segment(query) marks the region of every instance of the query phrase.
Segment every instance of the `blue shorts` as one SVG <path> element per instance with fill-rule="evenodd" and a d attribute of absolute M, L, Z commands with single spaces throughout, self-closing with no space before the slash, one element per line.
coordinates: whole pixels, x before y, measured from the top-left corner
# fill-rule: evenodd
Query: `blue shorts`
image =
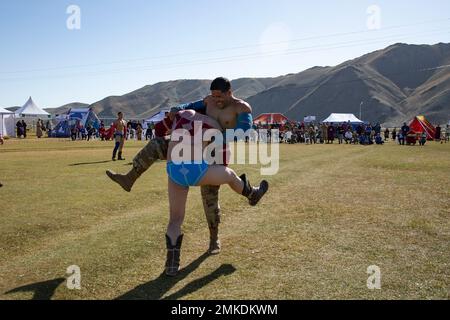
<path fill-rule="evenodd" d="M 168 161 L 166 166 L 168 175 L 173 182 L 183 187 L 197 186 L 208 170 L 209 166 L 204 160 L 201 164 L 187 163 L 176 164 L 171 161 Z"/>

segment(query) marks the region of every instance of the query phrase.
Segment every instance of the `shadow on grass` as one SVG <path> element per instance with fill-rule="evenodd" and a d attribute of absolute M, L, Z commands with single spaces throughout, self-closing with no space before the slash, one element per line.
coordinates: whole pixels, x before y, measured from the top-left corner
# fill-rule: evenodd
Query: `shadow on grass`
<path fill-rule="evenodd" d="M 111 160 L 107 160 L 105 161 L 92 162 L 80 163 L 70 164 L 69 166 L 78 166 L 89 165 L 100 164 L 109 163 L 113 161 Z"/>
<path fill-rule="evenodd" d="M 115 300 L 159 300 L 173 287 L 179 282 L 184 279 L 193 272 L 209 257 L 209 253 L 205 253 L 186 267 L 180 270 L 179 274 L 174 277 L 168 277 L 163 273 L 157 278 L 149 282 L 139 286 L 119 297 Z M 193 281 L 177 292 L 163 299 L 166 300 L 171 300 L 180 299 L 184 296 L 198 290 L 222 276 L 231 274 L 237 270 L 231 265 L 223 265 L 209 275 Z"/>
<path fill-rule="evenodd" d="M 57 279 L 41 282 L 20 287 L 7 292 L 4 294 L 10 294 L 22 292 L 34 292 L 33 296 L 31 300 L 51 300 L 58 286 L 62 284 L 66 279 L 64 278 L 57 278 Z"/>

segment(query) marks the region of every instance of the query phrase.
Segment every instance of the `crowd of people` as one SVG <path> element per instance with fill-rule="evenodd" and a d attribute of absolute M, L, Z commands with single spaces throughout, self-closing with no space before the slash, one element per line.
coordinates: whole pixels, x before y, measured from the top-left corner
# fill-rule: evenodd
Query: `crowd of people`
<path fill-rule="evenodd" d="M 288 124 L 283 126 L 277 125 L 255 125 L 254 129 L 280 129 L 279 137 L 271 137 L 270 130 L 268 130 L 268 139 L 272 141 L 277 138 L 280 143 L 286 143 L 293 144 L 297 143 L 314 144 L 331 144 L 335 143 L 342 144 L 362 144 L 360 145 L 384 144 L 386 137 L 382 135 L 382 126 L 378 123 L 373 126 L 369 124 L 354 125 L 349 122 L 336 124 L 332 123 L 324 123 L 320 124 L 310 123 L 307 124 L 303 123 Z M 260 137 L 260 140 L 264 140 L 264 137 Z"/>
<path fill-rule="evenodd" d="M 43 137 L 44 136 L 44 132 L 47 132 L 48 136 L 50 136 L 53 129 L 52 121 L 48 120 L 44 125 L 44 121 L 40 119 L 38 119 L 36 125 L 36 135 L 39 139 Z M 28 138 L 27 137 L 27 131 L 29 130 L 27 124 L 24 119 L 20 120 L 16 123 L 16 132 L 17 138 L 22 139 Z"/>
<path fill-rule="evenodd" d="M 93 126 L 89 124 L 84 127 L 78 120 L 77 123 L 71 126 L 70 130 L 72 140 L 84 140 L 99 139 L 103 141 L 109 141 L 114 139 L 113 135 L 114 131 L 113 125 L 109 128 L 105 126 L 104 121 L 101 121 L 98 129 Z M 155 136 L 153 122 L 147 125 L 145 122 L 141 123 L 137 121 L 129 121 L 126 123 L 125 140 L 135 140 L 140 141 L 153 139 Z"/>
<path fill-rule="evenodd" d="M 349 122 L 336 124 L 332 123 L 324 123 L 320 124 L 310 123 L 291 123 L 284 125 L 255 125 L 254 130 L 267 129 L 267 136 L 258 136 L 249 137 L 249 141 L 256 141 L 257 137 L 262 142 L 276 142 L 292 144 L 302 143 L 305 144 L 331 144 L 336 143 L 341 144 L 378 145 L 382 145 L 391 139 L 402 145 L 414 144 L 419 143 L 422 147 L 426 143 L 429 137 L 426 132 L 420 133 L 413 132 L 405 122 L 399 130 L 393 127 L 392 131 L 388 128 L 383 129 L 379 123 L 372 125 L 371 123 L 365 124 L 354 125 Z M 438 124 L 434 140 L 444 143 L 448 142 L 450 137 L 450 130 L 448 124 L 444 131 Z M 279 137 L 272 137 L 271 129 L 279 129 Z"/>
<path fill-rule="evenodd" d="M 247 138 L 248 141 L 273 142 L 292 144 L 331 144 L 336 143 L 340 144 L 381 145 L 390 140 L 395 141 L 400 145 L 407 145 L 419 143 L 422 147 L 430 139 L 426 132 L 419 133 L 413 132 L 405 122 L 399 129 L 382 128 L 379 123 L 372 125 L 371 123 L 355 125 L 349 123 L 322 123 L 322 124 L 298 122 L 283 125 L 277 124 L 269 125 L 255 124 L 252 129 L 267 129 L 267 136 L 254 134 Z M 107 128 L 102 120 L 98 129 L 90 124 L 83 126 L 79 120 L 70 127 L 71 140 L 84 140 L 89 141 L 95 139 L 106 141 L 113 140 L 113 127 Z M 126 127 L 125 140 L 150 140 L 155 138 L 155 124 L 135 121 L 128 121 Z M 50 138 L 53 129 L 53 123 L 49 120 L 45 123 L 39 118 L 36 124 L 36 138 L 42 138 L 45 131 Z M 446 143 L 450 140 L 450 129 L 448 124 L 444 129 L 437 124 L 434 140 Z M 17 131 L 17 138 L 27 138 L 27 123 L 23 120 L 19 120 L 16 125 Z M 279 129 L 279 137 L 272 137 L 272 129 Z M 4 143 L 1 138 L 0 143 Z"/>

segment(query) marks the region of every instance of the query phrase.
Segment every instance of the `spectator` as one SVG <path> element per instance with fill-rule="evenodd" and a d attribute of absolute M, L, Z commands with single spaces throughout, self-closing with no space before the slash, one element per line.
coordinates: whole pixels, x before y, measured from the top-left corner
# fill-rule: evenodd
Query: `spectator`
<path fill-rule="evenodd" d="M 405 145 L 405 141 L 406 137 L 407 136 L 403 135 L 403 131 L 400 131 L 398 135 L 398 141 L 400 145 Z"/>
<path fill-rule="evenodd" d="M 352 143 L 356 145 L 358 144 L 358 137 L 359 137 L 357 132 L 355 130 L 353 133 Z"/>
<path fill-rule="evenodd" d="M 384 133 L 384 140 L 387 141 L 388 141 L 390 134 L 390 132 L 388 128 L 387 127 Z"/>
<path fill-rule="evenodd" d="M 366 126 L 365 131 L 365 135 L 368 136 L 369 140 L 371 137 L 373 129 L 370 123 Z"/>
<path fill-rule="evenodd" d="M 435 137 L 435 141 L 439 142 L 440 140 L 441 142 L 441 133 L 442 129 L 441 129 L 440 125 L 438 125 L 436 126 Z"/>
<path fill-rule="evenodd" d="M 316 134 L 316 130 L 314 124 L 311 124 L 309 128 L 309 131 L 308 131 L 311 144 L 316 144 L 317 142 Z"/>
<path fill-rule="evenodd" d="M 337 129 L 337 135 L 339 144 L 343 144 L 345 130 L 344 132 L 344 126 L 341 124 L 340 124 Z"/>
<path fill-rule="evenodd" d="M 87 138 L 87 132 L 86 128 L 82 125 L 80 125 L 80 130 L 81 140 L 86 140 Z"/>
<path fill-rule="evenodd" d="M 369 145 L 369 140 L 367 139 L 369 139 L 367 135 L 363 134 L 359 136 L 359 143 L 362 145 Z"/>
<path fill-rule="evenodd" d="M 382 138 L 380 133 L 378 133 L 375 138 L 375 143 L 378 145 L 383 145 L 384 143 L 384 142 L 383 138 Z"/>
<path fill-rule="evenodd" d="M 28 137 L 27 136 L 27 125 L 25 121 L 23 120 L 22 119 L 23 134 L 24 138 Z"/>
<path fill-rule="evenodd" d="M 378 122 L 373 129 L 375 132 L 375 136 L 379 134 L 381 135 L 381 126 Z"/>
<path fill-rule="evenodd" d="M 106 131 L 105 126 L 103 121 L 101 121 L 99 129 L 99 133 L 98 131 L 101 141 L 103 141 L 107 140 L 106 137 Z"/>
<path fill-rule="evenodd" d="M 394 128 L 392 134 L 392 140 L 395 141 L 396 141 L 397 137 L 397 130 L 398 129 Z"/>
<path fill-rule="evenodd" d="M 21 121 L 19 120 L 16 124 L 17 132 L 17 136 L 18 138 L 22 138 L 23 134 L 24 136 L 23 130 L 23 126 Z"/>
<path fill-rule="evenodd" d="M 345 140 L 346 144 L 352 143 L 353 137 L 353 133 L 352 133 L 350 128 L 348 128 L 345 134 Z"/>
<path fill-rule="evenodd" d="M 331 143 L 330 142 L 333 144 L 334 142 L 336 130 L 332 122 L 328 127 L 328 131 L 327 133 L 328 137 L 327 139 L 327 143 Z"/>
<path fill-rule="evenodd" d="M 137 125 L 136 133 L 138 142 L 139 141 L 143 140 L 142 139 L 142 137 L 143 131 L 142 126 L 139 122 Z"/>
<path fill-rule="evenodd" d="M 93 136 L 95 136 L 96 130 L 96 129 L 89 124 L 88 125 L 86 128 L 87 130 L 87 141 L 90 141 Z"/>
<path fill-rule="evenodd" d="M 420 146 L 424 146 L 426 144 L 427 140 L 427 133 L 425 132 L 423 132 L 420 137 L 419 142 Z"/>
<path fill-rule="evenodd" d="M 72 141 L 76 141 L 78 136 L 78 129 L 76 125 L 76 124 L 72 126 L 71 131 L 71 139 Z"/>
<path fill-rule="evenodd" d="M 325 143 L 326 141 L 328 144 L 328 125 L 325 123 L 323 123 L 321 127 L 321 143 Z"/>
<path fill-rule="evenodd" d="M 405 123 L 404 123 L 401 129 L 401 132 L 404 138 L 407 136 L 410 130 L 410 127 Z"/>
<path fill-rule="evenodd" d="M 46 125 L 45 125 L 48 137 L 52 137 L 51 136 L 53 130 L 53 126 L 51 121 L 49 120 L 47 120 Z"/>
<path fill-rule="evenodd" d="M 42 119 L 38 119 L 36 126 L 36 135 L 39 140 L 43 135 L 43 130 L 42 132 L 43 127 L 43 124 L 41 120 Z"/>

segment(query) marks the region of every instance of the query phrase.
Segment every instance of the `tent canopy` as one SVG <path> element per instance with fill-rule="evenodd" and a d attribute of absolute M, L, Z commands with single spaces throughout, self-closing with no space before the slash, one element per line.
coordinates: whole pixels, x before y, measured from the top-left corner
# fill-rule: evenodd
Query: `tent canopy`
<path fill-rule="evenodd" d="M 58 118 L 60 121 L 52 132 L 52 137 L 56 137 L 61 138 L 66 137 L 70 137 L 70 131 L 72 127 L 78 123 L 85 128 L 89 126 L 94 128 L 98 130 L 100 127 L 100 121 L 93 109 L 89 108 L 80 108 L 76 109 L 74 108 L 69 110 L 67 114 L 59 117 Z"/>
<path fill-rule="evenodd" d="M 287 117 L 280 113 L 265 113 L 258 116 L 258 117 L 254 119 L 254 123 L 257 124 L 268 125 L 279 124 L 283 125 L 291 121 L 287 118 Z"/>
<path fill-rule="evenodd" d="M 0 108 L 0 136 L 5 136 L 14 137 L 15 135 L 15 128 L 14 113 L 7 110 L 1 107 Z"/>
<path fill-rule="evenodd" d="M 364 122 L 360 120 L 353 114 L 348 114 L 332 113 L 328 118 L 322 121 L 324 123 L 346 123 L 350 122 L 352 124 L 363 124 Z"/>
<path fill-rule="evenodd" d="M 426 116 L 416 116 L 410 124 L 410 129 L 416 133 L 421 133 L 426 132 L 428 141 L 429 140 L 434 140 L 436 134 L 436 130 L 434 126 L 424 117 Z"/>
<path fill-rule="evenodd" d="M 31 97 L 30 97 L 26 103 L 19 109 L 15 112 L 16 116 L 22 117 L 31 116 L 39 116 L 48 117 L 51 115 L 50 114 L 43 110 L 35 104 Z"/>
<path fill-rule="evenodd" d="M 149 118 L 144 121 L 147 123 L 152 123 L 150 122 L 157 123 L 163 121 L 165 117 L 165 114 L 169 112 L 171 110 L 163 110 L 153 115 Z"/>
<path fill-rule="evenodd" d="M 0 108 L 0 114 L 12 114 L 13 112 L 7 110 L 1 107 Z"/>

